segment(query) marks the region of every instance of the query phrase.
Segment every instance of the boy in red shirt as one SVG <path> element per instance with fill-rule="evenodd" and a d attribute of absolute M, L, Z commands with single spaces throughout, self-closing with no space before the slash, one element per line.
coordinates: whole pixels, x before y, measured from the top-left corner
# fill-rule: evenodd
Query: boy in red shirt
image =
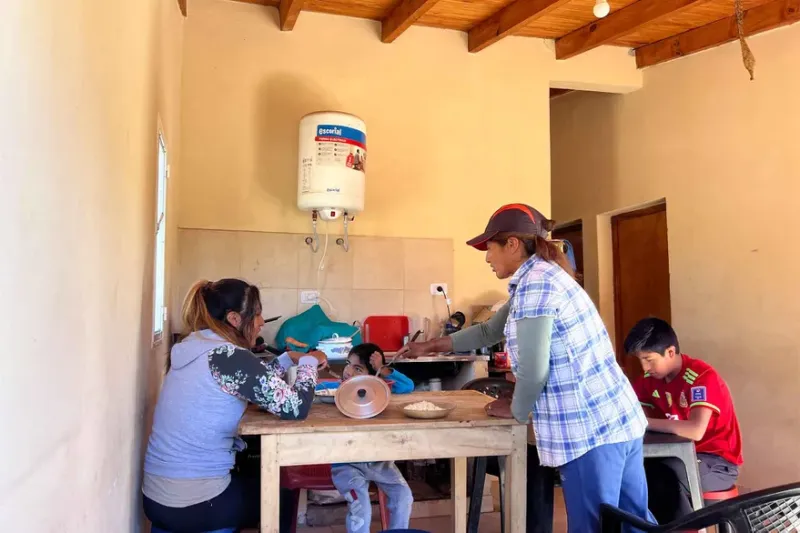
<path fill-rule="evenodd" d="M 724 380 L 709 364 L 682 354 L 676 334 L 668 322 L 655 318 L 647 318 L 636 324 L 626 338 L 624 345 L 625 351 L 639 359 L 645 374 L 634 383 L 634 388 L 648 419 L 648 430 L 678 435 L 695 441 L 703 492 L 728 490 L 734 486 L 742 463 L 741 435 L 730 392 Z M 659 523 L 667 523 L 692 511 L 685 467 L 679 459 L 646 459 L 645 466 L 649 491 L 649 506 Z"/>

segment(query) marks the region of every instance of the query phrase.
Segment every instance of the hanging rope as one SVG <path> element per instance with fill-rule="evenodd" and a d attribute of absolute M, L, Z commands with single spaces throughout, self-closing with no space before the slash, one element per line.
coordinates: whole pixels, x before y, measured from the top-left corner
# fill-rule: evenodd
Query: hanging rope
<path fill-rule="evenodd" d="M 734 4 L 737 27 L 738 37 L 741 47 L 743 63 L 750 75 L 750 81 L 754 80 L 754 70 L 756 62 L 755 58 L 745 39 L 744 28 L 744 22 L 745 12 L 742 6 L 742 0 L 734 0 Z"/>

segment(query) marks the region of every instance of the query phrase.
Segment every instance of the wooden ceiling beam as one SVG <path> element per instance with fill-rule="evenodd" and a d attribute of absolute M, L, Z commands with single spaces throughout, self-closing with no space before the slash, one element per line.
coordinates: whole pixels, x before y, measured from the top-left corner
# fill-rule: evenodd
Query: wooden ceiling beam
<path fill-rule="evenodd" d="M 382 43 L 391 43 L 419 19 L 423 15 L 435 5 L 440 0 L 401 0 L 381 22 L 382 27 L 381 36 Z"/>
<path fill-rule="evenodd" d="M 643 68 L 708 49 L 738 39 L 736 16 L 730 17 L 636 49 L 637 67 Z M 800 21 L 800 0 L 777 0 L 745 11 L 744 32 L 747 36 Z"/>
<path fill-rule="evenodd" d="M 468 48 L 470 52 L 478 52 L 491 45 L 523 26 L 547 14 L 562 5 L 566 4 L 570 0 L 517 0 L 481 22 L 468 32 Z"/>
<path fill-rule="evenodd" d="M 280 0 L 279 8 L 280 28 L 283 31 L 291 31 L 294 27 L 303 6 L 303 0 Z"/>
<path fill-rule="evenodd" d="M 596 21 L 570 33 L 556 40 L 556 59 L 565 59 L 575 56 L 634 32 L 640 28 L 660 18 L 677 12 L 688 7 L 709 1 L 710 0 L 640 0 L 612 13 L 607 17 Z"/>

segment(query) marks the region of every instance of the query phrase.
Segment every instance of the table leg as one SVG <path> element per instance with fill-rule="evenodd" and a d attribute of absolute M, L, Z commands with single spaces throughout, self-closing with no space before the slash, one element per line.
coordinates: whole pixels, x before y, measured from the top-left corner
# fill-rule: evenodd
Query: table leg
<path fill-rule="evenodd" d="M 261 435 L 261 486 L 260 533 L 279 533 L 280 499 L 280 475 L 277 452 L 277 435 Z"/>
<path fill-rule="evenodd" d="M 513 426 L 511 435 L 513 450 L 505 462 L 505 477 L 504 504 L 506 508 L 506 516 L 507 524 L 505 529 L 507 533 L 524 533 L 526 529 L 526 504 L 527 496 L 526 492 L 527 458 L 527 429 L 525 425 Z"/>
<path fill-rule="evenodd" d="M 692 506 L 695 511 L 702 509 L 704 505 L 702 494 L 702 490 L 700 481 L 698 464 L 694 444 L 690 446 L 682 446 L 682 454 L 680 458 L 684 463 L 687 471 L 687 478 L 690 490 Z"/>
<path fill-rule="evenodd" d="M 471 487 L 471 493 L 468 518 L 468 533 L 477 533 L 480 519 L 486 473 L 487 457 L 476 457 L 474 460 L 473 479 Z"/>
<path fill-rule="evenodd" d="M 466 457 L 459 457 L 451 459 L 451 485 L 452 513 L 455 533 L 466 533 L 467 527 L 467 498 L 466 493 L 467 461 Z"/>

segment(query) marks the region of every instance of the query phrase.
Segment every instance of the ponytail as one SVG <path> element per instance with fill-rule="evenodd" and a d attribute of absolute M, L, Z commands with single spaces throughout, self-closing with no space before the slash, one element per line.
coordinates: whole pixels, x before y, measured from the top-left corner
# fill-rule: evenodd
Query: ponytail
<path fill-rule="evenodd" d="M 536 235 L 535 240 L 535 254 L 544 260 L 558 265 L 572 277 L 577 280 L 577 275 L 568 258 L 560 246 L 555 242 Z"/>
<path fill-rule="evenodd" d="M 513 233 L 500 233 L 491 240 L 501 245 L 505 245 L 511 237 L 517 238 L 523 246 L 528 257 L 535 255 L 548 262 L 557 264 L 574 279 L 578 279 L 577 275 L 565 253 L 557 243 L 538 235 L 533 235 Z M 549 233 L 555 226 L 555 221 L 547 220 L 544 226 Z"/>
<path fill-rule="evenodd" d="M 202 280 L 195 283 L 189 291 L 183 303 L 182 314 L 185 335 L 197 331 L 208 329 L 234 345 L 247 349 L 251 348 L 249 340 L 255 316 L 261 313 L 260 295 L 258 289 L 241 280 L 226 279 L 215 282 Z M 239 330 L 227 322 L 227 313 L 233 311 L 240 313 L 242 320 L 242 326 Z"/>

